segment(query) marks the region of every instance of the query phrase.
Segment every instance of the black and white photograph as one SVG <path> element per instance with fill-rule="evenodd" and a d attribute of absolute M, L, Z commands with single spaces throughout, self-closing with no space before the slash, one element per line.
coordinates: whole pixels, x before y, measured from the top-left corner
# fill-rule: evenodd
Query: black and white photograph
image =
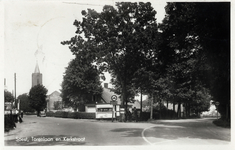
<path fill-rule="evenodd" d="M 86 147 L 90 148 L 111 147 L 116 148 L 123 147 L 131 149 L 146 148 L 160 149 L 164 147 L 178 149 L 177 146 L 183 146 L 199 149 L 228 150 L 235 149 L 232 142 L 232 91 L 231 76 L 232 70 L 231 56 L 232 50 L 232 1 L 174 1 L 146 0 L 140 1 L 96 0 L 54 0 L 50 1 L 28 0 L 0 0 L 1 28 L 1 55 L 2 93 L 4 100 L 4 125 L 3 148 L 52 148 L 56 146 L 68 146 L 77 149 Z"/>

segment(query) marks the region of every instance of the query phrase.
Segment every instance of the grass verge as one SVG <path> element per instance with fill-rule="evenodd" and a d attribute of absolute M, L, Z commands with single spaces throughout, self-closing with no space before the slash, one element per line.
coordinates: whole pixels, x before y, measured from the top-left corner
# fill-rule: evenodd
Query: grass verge
<path fill-rule="evenodd" d="M 231 128 L 231 126 L 230 122 L 220 119 L 216 119 L 218 120 L 214 120 L 213 123 L 217 126 L 223 127 L 226 128 Z"/>

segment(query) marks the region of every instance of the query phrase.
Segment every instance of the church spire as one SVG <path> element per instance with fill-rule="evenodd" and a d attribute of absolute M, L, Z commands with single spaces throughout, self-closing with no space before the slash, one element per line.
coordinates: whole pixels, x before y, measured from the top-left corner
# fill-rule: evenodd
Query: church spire
<path fill-rule="evenodd" d="M 37 61 L 34 73 L 40 73 L 39 66 L 38 67 L 38 63 Z"/>

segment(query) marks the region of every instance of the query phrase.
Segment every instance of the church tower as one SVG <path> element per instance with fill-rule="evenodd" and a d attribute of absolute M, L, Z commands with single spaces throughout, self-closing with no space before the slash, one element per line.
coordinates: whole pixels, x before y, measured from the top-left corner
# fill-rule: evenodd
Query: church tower
<path fill-rule="evenodd" d="M 32 87 L 36 85 L 41 84 L 42 86 L 42 74 L 40 72 L 39 67 L 37 62 L 34 73 L 32 73 Z"/>

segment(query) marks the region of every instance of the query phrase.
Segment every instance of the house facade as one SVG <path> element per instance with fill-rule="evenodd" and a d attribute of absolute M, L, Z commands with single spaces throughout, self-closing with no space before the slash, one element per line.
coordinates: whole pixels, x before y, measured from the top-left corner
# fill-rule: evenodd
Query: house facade
<path fill-rule="evenodd" d="M 52 111 L 60 109 L 62 109 L 62 99 L 60 95 L 61 93 L 57 91 L 52 92 L 50 95 L 47 96 L 47 111 Z"/>
<path fill-rule="evenodd" d="M 98 97 L 96 97 L 92 104 L 86 104 L 85 107 L 85 112 L 96 112 L 96 105 L 103 104 L 111 104 L 113 100 L 112 99 L 111 97 L 115 95 L 116 96 L 115 105 L 119 105 L 119 107 L 122 103 L 121 102 L 121 96 L 113 92 L 111 88 L 108 87 L 108 83 L 104 83 L 103 91 L 101 95 Z M 138 101 L 133 102 L 135 103 L 128 103 L 128 109 L 130 109 L 130 111 L 135 107 L 137 108 L 135 109 L 140 109 L 140 102 Z"/>

